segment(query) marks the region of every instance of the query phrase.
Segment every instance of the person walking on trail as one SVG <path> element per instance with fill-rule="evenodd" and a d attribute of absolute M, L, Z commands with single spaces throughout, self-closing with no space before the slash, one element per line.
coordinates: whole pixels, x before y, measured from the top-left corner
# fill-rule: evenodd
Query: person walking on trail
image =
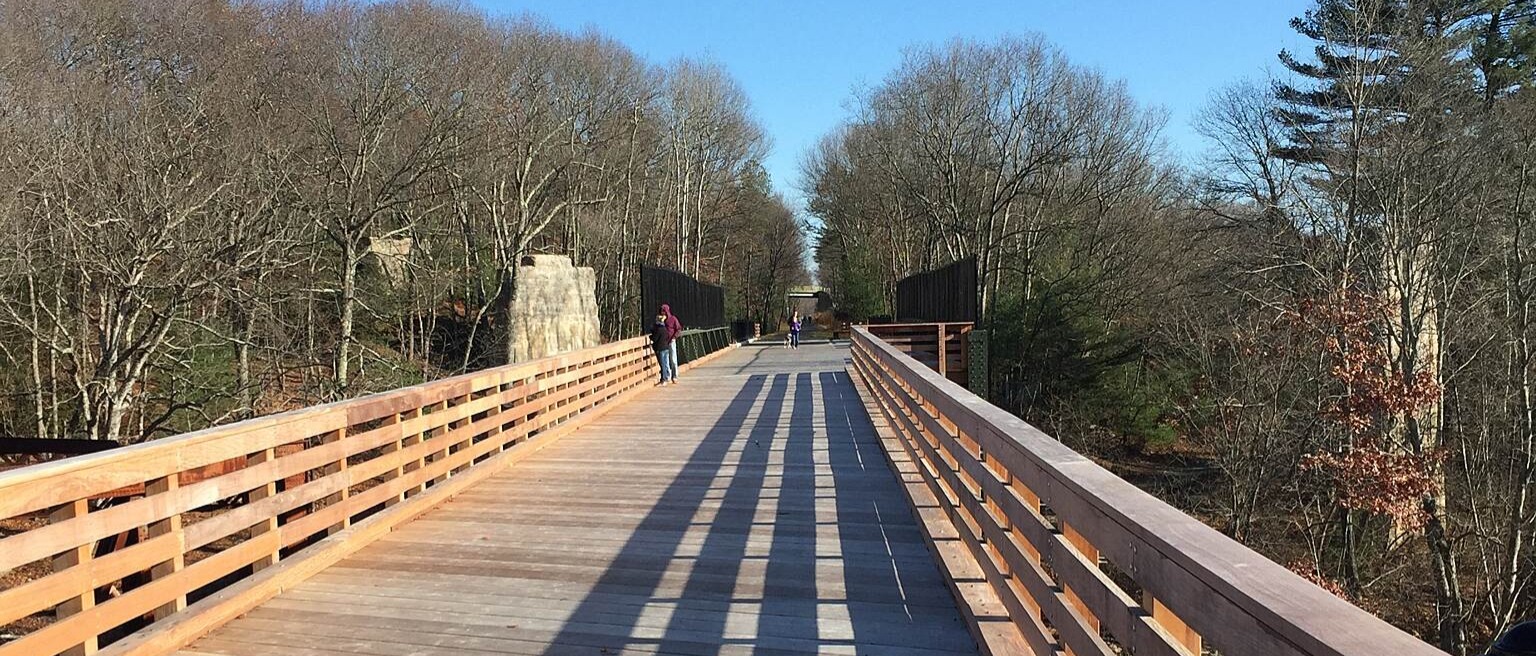
<path fill-rule="evenodd" d="M 678 360 L 678 339 L 683 330 L 680 320 L 673 314 L 668 304 L 661 304 L 660 313 L 664 318 L 669 337 L 668 351 L 670 359 L 672 374 L 671 382 L 677 384 L 677 377 L 679 369 Z"/>
<path fill-rule="evenodd" d="M 799 338 L 802 326 L 802 319 L 798 311 L 795 311 L 789 323 L 789 348 L 798 348 L 799 344 Z"/>
<path fill-rule="evenodd" d="M 652 346 L 656 353 L 660 367 L 660 380 L 657 385 L 664 385 L 669 382 L 675 382 L 676 376 L 676 369 L 670 353 L 673 347 L 670 329 L 667 325 L 667 316 L 658 313 L 649 336 Z"/>

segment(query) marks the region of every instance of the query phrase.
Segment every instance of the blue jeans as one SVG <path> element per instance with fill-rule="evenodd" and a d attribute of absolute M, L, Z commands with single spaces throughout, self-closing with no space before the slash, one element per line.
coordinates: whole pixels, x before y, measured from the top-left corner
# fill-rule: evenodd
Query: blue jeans
<path fill-rule="evenodd" d="M 680 345 L 675 339 L 670 345 L 668 349 L 670 354 L 671 374 L 673 379 L 676 379 L 679 371 L 678 357 L 679 358 Z"/>
<path fill-rule="evenodd" d="M 661 382 L 665 383 L 676 378 L 676 366 L 673 359 L 675 356 L 675 347 L 670 348 L 660 349 L 656 351 L 660 367 Z"/>
<path fill-rule="evenodd" d="M 791 331 L 789 334 L 791 347 L 797 348 L 799 345 L 799 339 L 800 335 L 799 331 Z"/>

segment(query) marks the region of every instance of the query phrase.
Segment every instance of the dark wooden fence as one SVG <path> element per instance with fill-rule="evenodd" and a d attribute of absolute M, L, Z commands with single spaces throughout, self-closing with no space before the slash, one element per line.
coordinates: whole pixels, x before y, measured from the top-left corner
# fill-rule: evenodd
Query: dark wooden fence
<path fill-rule="evenodd" d="M 895 320 L 899 322 L 975 322 L 977 318 L 978 273 L 976 258 L 970 257 L 956 262 L 945 267 L 907 277 L 897 283 Z"/>
<path fill-rule="evenodd" d="M 680 272 L 642 265 L 640 275 L 641 290 L 640 327 L 648 329 L 660 305 L 668 304 L 685 328 L 712 328 L 728 325 L 725 317 L 724 288 L 703 283 Z"/>

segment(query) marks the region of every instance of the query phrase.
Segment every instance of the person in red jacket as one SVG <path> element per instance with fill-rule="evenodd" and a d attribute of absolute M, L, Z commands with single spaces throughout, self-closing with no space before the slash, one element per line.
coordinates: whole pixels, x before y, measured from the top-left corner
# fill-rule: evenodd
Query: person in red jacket
<path fill-rule="evenodd" d="M 678 360 L 678 353 L 677 340 L 683 329 L 679 320 L 672 312 L 668 304 L 661 304 L 659 313 L 665 317 L 665 323 L 670 339 L 668 351 L 672 366 L 672 384 L 677 384 Z"/>

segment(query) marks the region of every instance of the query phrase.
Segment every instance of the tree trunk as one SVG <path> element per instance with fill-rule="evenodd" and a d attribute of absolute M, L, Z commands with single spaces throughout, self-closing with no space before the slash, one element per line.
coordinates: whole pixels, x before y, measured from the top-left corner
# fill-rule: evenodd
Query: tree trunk
<path fill-rule="evenodd" d="M 254 337 L 253 323 L 249 313 L 238 307 L 234 311 L 237 334 L 235 350 L 237 372 L 237 394 L 241 407 L 235 418 L 244 419 L 255 415 L 256 391 L 252 378 L 251 365 L 251 342 Z"/>
<path fill-rule="evenodd" d="M 1425 536 L 1430 551 L 1435 580 L 1437 620 L 1440 648 L 1455 656 L 1465 656 L 1467 643 L 1464 602 L 1460 587 L 1456 556 L 1448 538 L 1444 518 L 1444 508 L 1432 495 L 1424 498 L 1424 510 L 1427 516 Z"/>
<path fill-rule="evenodd" d="M 343 248 L 341 303 L 340 312 L 339 342 L 337 348 L 334 377 L 338 390 L 345 391 L 350 383 L 351 347 L 354 329 L 354 316 L 356 301 L 356 281 L 358 261 L 356 240 L 349 236 Z"/>
<path fill-rule="evenodd" d="M 30 366 L 34 391 L 36 436 L 42 438 L 49 437 L 44 395 L 44 382 L 41 365 L 41 329 L 39 319 L 40 309 L 33 276 L 27 275 L 27 282 L 31 305 L 31 315 Z"/>

